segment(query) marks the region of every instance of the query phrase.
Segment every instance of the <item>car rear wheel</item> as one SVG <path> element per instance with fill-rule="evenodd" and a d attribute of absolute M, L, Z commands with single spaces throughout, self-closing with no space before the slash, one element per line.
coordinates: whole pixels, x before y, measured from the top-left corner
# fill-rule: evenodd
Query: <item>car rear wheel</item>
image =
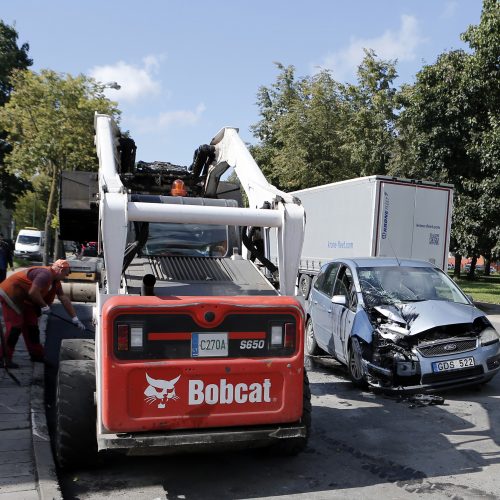
<path fill-rule="evenodd" d="M 307 320 L 306 331 L 305 346 L 306 354 L 312 356 L 319 355 L 321 351 L 317 344 L 315 337 L 313 324 L 312 319 L 313 318 L 309 318 L 308 322 Z"/>
<path fill-rule="evenodd" d="M 78 360 L 65 360 L 60 362 L 57 383 L 56 408 L 55 455 L 60 467 L 70 469 L 81 466 L 88 466 L 93 464 L 97 457 L 96 416 L 96 407 L 94 403 L 95 383 L 95 368 L 94 361 Z"/>
<path fill-rule="evenodd" d="M 358 387 L 363 388 L 367 387 L 367 382 L 363 372 L 362 364 L 361 360 L 361 356 L 357 349 L 355 349 L 352 342 L 351 342 L 349 346 L 348 359 L 348 368 L 349 376 L 353 384 Z"/>

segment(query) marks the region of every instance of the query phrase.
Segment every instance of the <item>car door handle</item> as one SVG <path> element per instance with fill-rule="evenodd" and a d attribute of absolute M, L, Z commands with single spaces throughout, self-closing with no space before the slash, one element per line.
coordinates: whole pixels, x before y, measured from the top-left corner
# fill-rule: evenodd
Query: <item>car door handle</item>
<path fill-rule="evenodd" d="M 329 314 L 333 313 L 332 312 L 332 309 L 328 309 L 327 312 Z"/>
<path fill-rule="evenodd" d="M 319 303 L 317 302 L 319 301 L 315 300 L 312 302 L 316 305 Z"/>

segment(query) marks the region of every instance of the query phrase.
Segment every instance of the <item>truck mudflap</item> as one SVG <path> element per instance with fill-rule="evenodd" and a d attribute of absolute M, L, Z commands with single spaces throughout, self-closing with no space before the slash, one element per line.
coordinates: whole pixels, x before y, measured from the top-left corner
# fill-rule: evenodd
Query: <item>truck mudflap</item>
<path fill-rule="evenodd" d="M 179 453 L 223 450 L 266 447 L 281 440 L 300 439 L 306 439 L 309 433 L 305 424 L 290 424 L 281 426 L 260 426 L 252 429 L 246 428 L 235 428 L 183 431 L 175 431 L 167 433 L 141 433 L 101 434 L 98 438 L 98 450 L 115 450 L 130 456 L 175 454 Z"/>
<path fill-rule="evenodd" d="M 98 403 L 103 428 L 98 437 L 101 446 L 111 447 L 128 439 L 133 447 L 140 449 L 144 440 L 157 441 L 159 449 L 170 440 L 182 447 L 215 435 L 223 442 L 247 440 L 258 442 L 273 438 L 288 437 L 289 432 L 302 432 L 300 422 L 303 410 L 303 311 L 301 305 L 292 297 L 149 297 L 114 296 L 104 304 L 102 312 L 102 348 L 100 352 L 100 364 L 102 368 L 100 399 Z M 169 431 L 165 434 L 133 436 L 145 432 Z M 235 427 L 252 426 L 254 430 L 249 429 L 228 431 L 228 427 Z M 171 433 L 189 428 L 189 433 Z M 215 428 L 207 434 L 202 431 L 206 428 Z"/>

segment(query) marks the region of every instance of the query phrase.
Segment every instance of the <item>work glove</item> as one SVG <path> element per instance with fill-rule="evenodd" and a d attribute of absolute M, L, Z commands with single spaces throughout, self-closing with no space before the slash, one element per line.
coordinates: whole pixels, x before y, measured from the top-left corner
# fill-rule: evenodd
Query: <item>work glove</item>
<path fill-rule="evenodd" d="M 76 316 L 72 318 L 72 323 L 82 331 L 83 331 L 86 329 L 85 325 L 81 322 L 77 316 Z"/>
<path fill-rule="evenodd" d="M 51 311 L 50 306 L 46 305 L 47 306 L 41 307 L 41 313 L 44 315 L 49 315 Z"/>

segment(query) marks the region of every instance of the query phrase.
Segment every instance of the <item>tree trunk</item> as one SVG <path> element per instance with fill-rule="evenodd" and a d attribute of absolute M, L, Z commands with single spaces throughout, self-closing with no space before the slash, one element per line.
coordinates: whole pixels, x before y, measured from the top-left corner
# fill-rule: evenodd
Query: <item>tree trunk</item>
<path fill-rule="evenodd" d="M 474 279 L 475 275 L 475 271 L 477 260 L 477 256 L 473 256 L 471 260 L 469 272 L 468 271 L 467 279 L 472 280 Z"/>
<path fill-rule="evenodd" d="M 57 192 L 57 188 L 58 170 L 54 164 L 50 161 L 52 174 L 51 185 L 48 203 L 47 204 L 47 210 L 45 224 L 45 229 L 46 241 L 44 249 L 43 261 L 43 265 L 49 265 L 49 261 L 52 244 L 51 222 L 53 217 L 56 199 Z"/>
<path fill-rule="evenodd" d="M 456 253 L 455 256 L 455 260 L 453 276 L 455 278 L 460 278 L 461 268 L 461 262 L 462 258 L 460 254 Z"/>
<path fill-rule="evenodd" d="M 491 255 L 485 255 L 484 258 L 484 275 L 486 276 L 490 276 L 491 260 Z"/>

